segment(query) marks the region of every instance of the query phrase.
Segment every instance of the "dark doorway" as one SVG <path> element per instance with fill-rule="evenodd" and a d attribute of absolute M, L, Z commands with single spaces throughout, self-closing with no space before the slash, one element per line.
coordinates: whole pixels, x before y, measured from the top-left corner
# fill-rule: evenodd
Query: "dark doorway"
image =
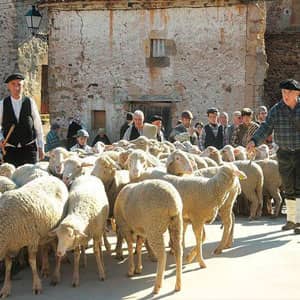
<path fill-rule="evenodd" d="M 42 71 L 41 69 L 42 74 L 41 78 L 41 114 L 49 114 L 49 103 L 48 84 L 48 65 L 42 65 Z"/>
<path fill-rule="evenodd" d="M 172 128 L 171 115 L 171 104 L 169 103 L 160 103 L 139 102 L 135 103 L 130 103 L 129 106 L 130 111 L 133 112 L 136 110 L 140 110 L 144 112 L 145 117 L 145 121 L 148 122 L 151 116 L 156 114 L 162 116 L 163 120 L 163 125 L 165 132 L 166 136 L 168 136 Z"/>

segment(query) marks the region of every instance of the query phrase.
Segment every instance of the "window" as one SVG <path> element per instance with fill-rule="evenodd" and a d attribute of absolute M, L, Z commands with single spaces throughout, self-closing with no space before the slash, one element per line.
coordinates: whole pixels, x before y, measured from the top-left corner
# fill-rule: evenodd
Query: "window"
<path fill-rule="evenodd" d="M 94 110 L 96 111 L 92 111 L 92 128 L 94 129 L 105 128 L 106 122 L 106 112 L 103 110 Z"/>
<path fill-rule="evenodd" d="M 157 58 L 160 57 L 166 57 L 166 49 L 165 40 L 163 39 L 151 39 L 151 57 Z"/>

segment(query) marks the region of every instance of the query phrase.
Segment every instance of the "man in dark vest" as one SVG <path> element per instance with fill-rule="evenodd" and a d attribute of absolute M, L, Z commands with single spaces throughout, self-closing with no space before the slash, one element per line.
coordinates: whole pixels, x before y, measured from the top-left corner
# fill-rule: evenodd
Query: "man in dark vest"
<path fill-rule="evenodd" d="M 0 122 L 1 126 L 0 139 L 0 147 L 6 152 L 4 156 L 4 161 L 12 164 L 17 167 L 26 163 L 36 163 L 38 158 L 41 160 L 44 158 L 44 151 L 43 132 L 42 125 L 38 110 L 34 100 L 28 97 L 23 95 L 24 83 L 25 78 L 22 74 L 16 73 L 9 76 L 5 81 L 7 85 L 10 95 L 0 102 Z M 4 146 L 4 141 L 6 142 Z"/>
<path fill-rule="evenodd" d="M 221 149 L 223 146 L 224 137 L 223 136 L 223 127 L 219 124 L 218 123 L 218 117 L 219 113 L 218 109 L 213 107 L 214 108 L 209 108 L 207 111 L 208 120 L 208 124 L 205 125 L 204 128 L 202 135 L 201 142 L 203 148 L 207 148 L 209 146 L 213 146 L 217 148 L 217 149 Z"/>

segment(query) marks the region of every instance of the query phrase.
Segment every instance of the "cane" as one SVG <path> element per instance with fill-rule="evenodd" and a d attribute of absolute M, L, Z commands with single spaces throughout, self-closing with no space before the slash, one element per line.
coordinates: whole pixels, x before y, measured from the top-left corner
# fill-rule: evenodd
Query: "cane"
<path fill-rule="evenodd" d="M 2 153 L 4 157 L 6 154 L 5 146 L 10 137 L 13 132 L 15 128 L 15 124 L 13 124 L 10 128 L 7 135 L 2 144 Z"/>

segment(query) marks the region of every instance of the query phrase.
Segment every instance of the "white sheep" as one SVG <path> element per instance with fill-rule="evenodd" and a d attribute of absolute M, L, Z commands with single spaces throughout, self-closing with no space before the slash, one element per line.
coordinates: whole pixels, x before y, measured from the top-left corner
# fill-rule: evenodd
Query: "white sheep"
<path fill-rule="evenodd" d="M 175 290 L 179 291 L 181 287 L 182 251 L 182 202 L 179 194 L 174 187 L 170 184 L 161 180 L 147 180 L 140 183 L 130 184 L 122 189 L 117 198 L 114 211 L 118 232 L 125 238 L 128 245 L 129 257 L 129 265 L 128 276 L 132 276 L 136 273 L 139 274 L 142 270 L 142 261 L 141 250 L 144 238 L 146 239 L 157 257 L 157 270 L 156 279 L 153 292 L 158 293 L 162 285 L 163 277 L 166 261 L 166 257 L 163 234 L 169 228 L 171 238 L 174 249 L 176 260 L 176 279 Z M 133 253 L 133 245 L 134 235 L 137 236 L 137 265 L 135 268 Z"/>
<path fill-rule="evenodd" d="M 61 177 L 63 172 L 63 162 L 68 158 L 77 154 L 67 151 L 65 148 L 61 147 L 57 147 L 49 152 L 49 172 L 53 175 L 59 177 Z"/>
<path fill-rule="evenodd" d="M 46 176 L 49 177 L 50 175 L 48 172 L 33 164 L 25 164 L 23 165 L 18 167 L 13 174 L 11 179 L 14 181 L 17 186 L 20 187 L 29 182 L 37 178 Z"/>
<path fill-rule="evenodd" d="M 17 186 L 12 180 L 5 176 L 0 176 L 0 192 L 3 193 L 7 191 L 12 190 L 17 188 Z"/>
<path fill-rule="evenodd" d="M 193 229 L 197 244 L 196 248 L 188 255 L 187 260 L 190 263 L 196 255 L 200 267 L 205 268 L 206 266 L 202 256 L 202 243 L 204 227 L 205 223 L 213 222 L 219 209 L 225 201 L 228 194 L 236 185 L 237 176 L 244 179 L 247 176 L 234 165 L 225 165 L 221 167 L 216 175 L 210 179 L 202 177 L 189 176 L 187 177 L 181 177 L 170 175 L 160 171 L 145 172 L 142 168 L 138 168 L 135 159 L 131 161 L 131 154 L 128 159 L 129 161 L 129 172 L 131 181 L 141 181 L 147 179 L 160 179 L 165 180 L 171 183 L 175 186 L 182 198 L 183 202 L 183 214 L 184 226 L 189 223 L 192 223 Z"/>
<path fill-rule="evenodd" d="M 12 257 L 16 256 L 21 248 L 27 246 L 29 255 L 29 261 L 33 275 L 33 293 L 39 294 L 42 289 L 42 284 L 37 272 L 36 259 L 36 255 L 39 245 L 43 245 L 49 241 L 48 233 L 57 226 L 63 216 L 68 197 L 68 191 L 65 185 L 58 179 L 52 176 L 48 176 L 36 179 L 26 184 L 21 188 L 4 193 L 1 198 L 0 213 L 0 260 L 5 259 L 6 270 L 4 286 L 0 292 L 0 296 L 5 297 L 9 295 L 11 291 L 11 278 L 10 280 L 12 261 Z"/>
<path fill-rule="evenodd" d="M 4 176 L 8 178 L 11 178 L 13 174 L 16 169 L 15 166 L 9 163 L 4 163 L 0 165 L 0 176 Z"/>
<path fill-rule="evenodd" d="M 68 204 L 68 214 L 62 221 L 57 228 L 52 231 L 50 235 L 56 235 L 58 239 L 58 244 L 56 253 L 58 259 L 54 275 L 52 280 L 52 284 L 57 284 L 60 280 L 60 260 L 68 250 L 74 249 L 74 268 L 72 285 L 75 287 L 79 285 L 79 267 L 80 251 L 81 247 L 85 247 L 90 239 L 93 239 L 94 254 L 95 256 L 100 280 L 104 280 L 105 276 L 101 246 L 102 237 L 105 231 L 105 226 L 109 211 L 108 202 L 103 183 L 99 179 L 94 176 L 88 175 L 84 175 L 75 179 L 71 185 Z"/>

